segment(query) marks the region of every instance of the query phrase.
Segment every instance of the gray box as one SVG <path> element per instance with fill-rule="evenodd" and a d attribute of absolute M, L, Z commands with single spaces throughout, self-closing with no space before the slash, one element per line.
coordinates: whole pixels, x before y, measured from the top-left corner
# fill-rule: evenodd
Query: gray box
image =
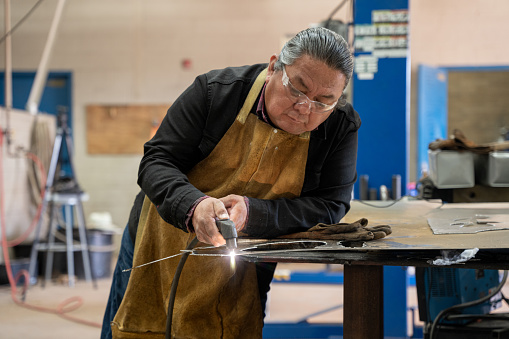
<path fill-rule="evenodd" d="M 495 151 L 485 155 L 477 155 L 475 161 L 475 176 L 477 182 L 483 185 L 494 187 L 509 187 L 509 151 Z"/>
<path fill-rule="evenodd" d="M 428 150 L 430 177 L 436 187 L 441 189 L 456 188 L 469 188 L 474 187 L 475 183 L 474 166 L 474 155 L 470 152 L 466 151 L 460 152 L 458 151 Z"/>

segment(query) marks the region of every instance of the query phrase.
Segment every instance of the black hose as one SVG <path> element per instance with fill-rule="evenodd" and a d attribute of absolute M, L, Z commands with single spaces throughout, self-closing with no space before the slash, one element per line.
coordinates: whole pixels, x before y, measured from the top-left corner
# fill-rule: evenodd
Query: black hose
<path fill-rule="evenodd" d="M 339 9 L 340 9 L 346 4 L 347 0 L 343 0 L 331 13 L 328 18 L 325 22 L 324 28 L 330 29 L 329 26 L 331 21 L 333 17 Z"/>
<path fill-rule="evenodd" d="M 196 244 L 197 244 L 198 240 L 196 236 L 188 245 L 186 248 L 186 251 L 182 256 L 177 267 L 171 286 L 168 306 L 166 328 L 166 334 L 165 339 L 171 339 L 171 331 L 173 310 L 177 288 L 181 272 L 187 259 L 190 254 L 189 250 L 193 249 Z"/>

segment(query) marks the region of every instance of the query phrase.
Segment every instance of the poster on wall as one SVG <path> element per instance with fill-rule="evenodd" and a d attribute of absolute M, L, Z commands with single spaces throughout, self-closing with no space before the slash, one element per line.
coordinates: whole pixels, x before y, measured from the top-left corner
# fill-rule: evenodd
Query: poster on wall
<path fill-rule="evenodd" d="M 371 24 L 359 24 L 354 27 L 355 37 L 354 47 L 357 55 L 355 66 L 355 70 L 359 80 L 370 80 L 374 78 L 374 74 L 378 71 L 378 58 L 406 58 L 408 53 L 408 33 L 409 29 L 408 22 L 408 10 L 372 10 Z"/>

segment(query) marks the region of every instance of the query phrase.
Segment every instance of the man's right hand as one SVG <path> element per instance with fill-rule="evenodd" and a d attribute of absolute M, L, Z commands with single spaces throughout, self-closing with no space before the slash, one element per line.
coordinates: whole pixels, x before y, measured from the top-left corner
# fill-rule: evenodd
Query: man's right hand
<path fill-rule="evenodd" d="M 234 222 L 236 229 L 239 232 L 244 228 L 246 221 L 248 213 L 248 208 L 247 208 L 245 200 L 243 196 L 235 195 L 232 194 L 227 196 L 219 199 L 223 202 L 229 214 L 229 218 Z"/>
<path fill-rule="evenodd" d="M 216 247 L 226 244 L 225 240 L 220 233 L 215 222 L 216 218 L 221 219 L 228 219 L 229 217 L 226 207 L 219 199 L 210 197 L 201 201 L 195 208 L 192 218 L 192 223 L 197 237 L 200 242 L 211 244 Z"/>

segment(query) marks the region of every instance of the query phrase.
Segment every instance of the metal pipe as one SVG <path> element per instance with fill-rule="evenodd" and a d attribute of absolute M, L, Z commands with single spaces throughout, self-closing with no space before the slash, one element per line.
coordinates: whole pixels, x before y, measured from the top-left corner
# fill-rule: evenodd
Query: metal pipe
<path fill-rule="evenodd" d="M 402 192 L 401 183 L 401 175 L 397 174 L 392 176 L 392 198 L 393 200 L 397 200 L 401 198 L 401 190 Z"/>
<path fill-rule="evenodd" d="M 11 36 L 9 33 L 11 29 L 11 21 L 10 4 L 10 0 L 4 0 L 5 27 L 5 31 L 7 35 L 5 39 L 5 80 L 4 78 L 5 86 L 5 104 L 6 124 L 5 129 L 6 133 L 9 133 L 8 130 L 10 127 L 10 112 L 12 108 L 12 51 Z M 9 137 L 7 141 L 9 142 Z"/>
<path fill-rule="evenodd" d="M 26 106 L 26 108 L 30 113 L 34 115 L 38 113 L 40 100 L 45 83 L 47 79 L 49 61 L 55 40 L 55 38 L 61 18 L 63 10 L 66 0 L 59 0 L 55 12 L 46 43 L 33 84 Z"/>
<path fill-rule="evenodd" d="M 359 188 L 360 192 L 360 200 L 368 200 L 369 198 L 369 176 L 367 175 L 361 175 L 360 178 L 360 184 Z"/>

